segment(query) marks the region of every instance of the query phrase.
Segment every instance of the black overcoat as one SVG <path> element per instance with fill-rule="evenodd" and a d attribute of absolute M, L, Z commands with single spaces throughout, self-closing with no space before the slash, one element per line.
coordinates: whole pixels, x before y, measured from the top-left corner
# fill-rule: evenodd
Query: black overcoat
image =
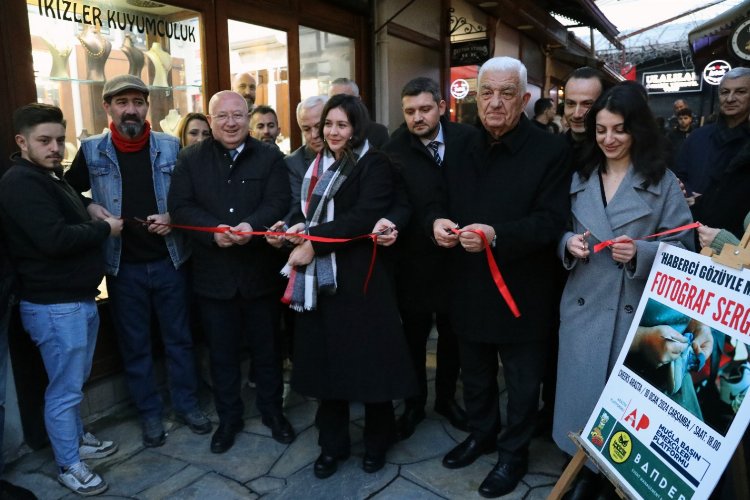
<path fill-rule="evenodd" d="M 371 240 L 366 239 L 345 244 L 313 243 L 316 256 L 335 251 L 337 270 L 337 292 L 333 295 L 318 295 L 317 310 L 298 313 L 295 320 L 294 367 L 291 386 L 301 394 L 317 398 L 367 402 L 379 402 L 408 397 L 416 393 L 416 383 L 399 317 L 391 274 L 378 253 L 366 295 L 363 290 L 373 249 Z M 345 238 L 369 233 L 390 206 L 393 193 L 393 178 L 389 161 L 385 155 L 371 150 L 364 155 L 334 196 L 335 216 L 333 221 L 310 228 L 310 235 Z"/>
<path fill-rule="evenodd" d="M 492 280 L 485 253 L 470 253 L 460 249 L 452 254 L 453 259 L 444 284 L 452 290 L 451 309 L 452 324 L 458 336 L 470 341 L 496 343 L 524 342 L 543 339 L 551 331 L 559 301 L 559 263 L 555 255 L 555 246 L 565 228 L 569 213 L 568 191 L 570 180 L 568 161 L 569 147 L 563 138 L 538 129 L 523 115 L 517 126 L 494 142 L 488 134 L 482 132 L 475 145 L 468 148 L 462 162 L 449 164 L 446 169 L 447 195 L 447 216 L 461 227 L 474 223 L 490 224 L 496 231 L 497 239 L 493 254 L 506 283 L 520 310 L 521 318 L 514 318 Z"/>
<path fill-rule="evenodd" d="M 436 191 L 443 191 L 445 182 L 444 172 L 448 165 L 461 163 L 467 152 L 467 146 L 476 140 L 479 131 L 474 127 L 441 119 L 445 151 L 441 166 L 436 163 L 432 154 L 414 134 L 410 133 L 405 124 L 395 131 L 383 149 L 395 164 L 397 172 L 401 177 L 411 211 L 405 212 L 398 203 L 390 209 L 387 218 L 396 224 L 399 232 L 393 255 L 396 260 L 396 280 L 400 307 L 407 310 L 430 312 L 434 311 L 447 312 L 448 287 L 444 284 L 445 276 L 444 271 L 451 251 L 436 245 L 432 238 L 432 221 L 428 220 L 426 212 Z"/>
<path fill-rule="evenodd" d="M 210 138 L 182 150 L 178 157 L 168 197 L 168 205 L 173 223 L 182 225 L 215 227 L 220 224 L 234 226 L 246 221 L 254 230 L 262 231 L 284 217 L 290 207 L 290 190 L 287 170 L 282 154 L 277 149 L 248 136 L 243 150 L 232 163 L 225 148 L 218 142 Z M 194 291 L 199 296 L 221 300 L 233 298 L 239 293 L 247 299 L 281 293 L 283 282 L 279 272 L 284 262 L 284 255 L 271 247 L 262 237 L 254 237 L 246 245 L 221 248 L 215 243 L 213 233 L 189 231 L 193 245 L 192 269 Z"/>

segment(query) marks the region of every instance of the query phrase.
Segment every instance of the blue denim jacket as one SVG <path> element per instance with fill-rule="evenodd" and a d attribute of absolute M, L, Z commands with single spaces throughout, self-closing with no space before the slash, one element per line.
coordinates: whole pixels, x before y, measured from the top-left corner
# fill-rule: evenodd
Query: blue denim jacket
<path fill-rule="evenodd" d="M 93 201 L 103 206 L 115 216 L 120 216 L 122 209 L 122 179 L 115 149 L 109 132 L 83 139 L 80 146 L 88 168 Z M 167 197 L 175 164 L 180 147 L 177 138 L 161 132 L 151 132 L 150 141 L 150 155 L 153 174 L 154 190 L 159 213 L 167 213 Z M 169 254 L 176 269 L 185 262 L 190 254 L 186 236 L 181 231 L 172 231 L 165 238 Z M 104 245 L 106 273 L 116 277 L 119 268 L 122 246 L 122 240 L 118 237 L 109 237 Z"/>

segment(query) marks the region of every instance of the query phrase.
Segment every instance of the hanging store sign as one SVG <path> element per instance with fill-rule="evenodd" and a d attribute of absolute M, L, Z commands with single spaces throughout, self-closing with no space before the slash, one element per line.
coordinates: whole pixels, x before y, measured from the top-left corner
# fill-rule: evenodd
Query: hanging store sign
<path fill-rule="evenodd" d="M 463 99 L 468 95 L 469 91 L 469 85 L 467 81 L 463 79 L 458 79 L 453 81 L 450 88 L 451 95 L 456 99 Z"/>
<path fill-rule="evenodd" d="M 79 2 L 64 0 L 38 0 L 38 12 L 40 16 L 87 25 L 105 27 L 112 30 L 128 30 L 133 33 L 147 34 L 185 41 L 196 42 L 195 27 L 181 23 L 167 21 L 161 18 L 156 18 L 136 13 L 126 12 L 109 9 L 105 9 Z"/>
<path fill-rule="evenodd" d="M 730 48 L 733 53 L 741 59 L 750 61 L 750 18 L 741 23 L 734 31 L 730 39 Z"/>
<path fill-rule="evenodd" d="M 725 74 L 732 68 L 730 64 L 723 60 L 715 60 L 706 65 L 703 71 L 703 78 L 709 85 L 718 85 Z"/>
<path fill-rule="evenodd" d="M 642 82 L 649 94 L 656 94 L 686 92 L 697 92 L 702 90 L 702 79 L 699 80 L 694 71 L 675 70 L 673 71 L 649 72 L 644 72 Z"/>
<path fill-rule="evenodd" d="M 489 43 L 489 39 L 481 39 L 451 44 L 451 66 L 455 67 L 460 66 L 464 66 L 478 64 L 482 64 L 490 58 Z"/>

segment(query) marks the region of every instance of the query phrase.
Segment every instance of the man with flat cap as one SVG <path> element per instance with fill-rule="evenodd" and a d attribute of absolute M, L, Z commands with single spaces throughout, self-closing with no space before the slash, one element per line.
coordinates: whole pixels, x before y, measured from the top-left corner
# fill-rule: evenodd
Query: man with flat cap
<path fill-rule="evenodd" d="M 92 218 L 121 217 L 126 221 L 120 238 L 109 238 L 105 245 L 107 286 L 115 329 L 126 375 L 126 381 L 140 415 L 145 446 L 156 447 L 164 444 L 166 436 L 162 421 L 163 403 L 156 384 L 151 346 L 151 314 L 156 313 L 165 350 L 167 372 L 172 403 L 177 418 L 198 434 L 210 433 L 212 425 L 198 407 L 196 371 L 187 308 L 188 300 L 185 263 L 189 255 L 185 236 L 169 227 L 170 216 L 167 210 L 167 198 L 179 148 L 179 139 L 164 133 L 152 131 L 147 116 L 149 90 L 142 80 L 132 75 L 120 75 L 106 82 L 103 89 L 103 107 L 112 119 L 108 132 L 84 139 L 65 179 L 80 192 L 91 190 L 93 201 L 87 208 Z"/>

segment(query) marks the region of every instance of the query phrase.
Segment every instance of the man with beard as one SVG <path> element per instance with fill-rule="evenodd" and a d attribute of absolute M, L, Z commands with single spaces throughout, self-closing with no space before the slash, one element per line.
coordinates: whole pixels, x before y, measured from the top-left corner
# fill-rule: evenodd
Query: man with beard
<path fill-rule="evenodd" d="M 478 77 L 477 108 L 483 128 L 477 141 L 466 146 L 463 161 L 445 166 L 447 197 L 439 204 L 443 210 L 432 215 L 434 238 L 440 246 L 456 249 L 444 280 L 451 288 L 451 322 L 459 341 L 464 396 L 471 434 L 443 458 L 443 466 L 453 469 L 466 467 L 484 453 L 498 450 L 498 462 L 479 487 L 481 496 L 496 497 L 512 492 L 527 470 L 529 445 L 533 432 L 548 340 L 553 331 L 560 295 L 554 281 L 559 264 L 555 255 L 556 244 L 564 230 L 569 210 L 568 147 L 563 139 L 534 127 L 523 113 L 529 98 L 526 68 L 519 60 L 508 57 L 495 57 L 481 67 Z M 485 253 L 488 244 L 520 313 L 517 318 L 499 292 L 490 274 Z M 503 367 L 508 398 L 507 422 L 502 433 L 496 435 L 500 424 L 498 373 L 498 355 Z"/>
<path fill-rule="evenodd" d="M 250 114 L 250 135 L 258 140 L 277 147 L 276 140 L 281 132 L 278 123 L 278 118 L 275 111 L 270 106 L 262 105 L 254 108 Z"/>
<path fill-rule="evenodd" d="M 211 432 L 212 424 L 197 406 L 197 381 L 187 307 L 188 301 L 186 269 L 182 267 L 189 255 L 184 234 L 170 229 L 170 216 L 167 210 L 167 197 L 179 147 L 178 138 L 152 130 L 147 119 L 149 89 L 138 77 L 122 75 L 107 81 L 103 89 L 103 107 L 112 119 L 108 132 L 85 139 L 65 178 L 80 192 L 91 190 L 93 201 L 87 208 L 93 219 L 119 217 L 127 223 L 120 238 L 108 238 L 105 247 L 107 286 L 114 324 L 126 374 L 126 381 L 141 418 L 144 446 L 151 447 L 163 446 L 166 436 L 163 425 L 163 403 L 156 384 L 151 347 L 151 314 L 156 313 L 165 350 L 171 400 L 177 419 L 187 424 L 194 433 L 203 434 Z"/>
<path fill-rule="evenodd" d="M 253 110 L 255 106 L 256 93 L 257 87 L 256 81 L 254 77 L 248 73 L 239 73 L 232 79 L 232 90 L 240 94 L 246 102 L 249 111 Z"/>
<path fill-rule="evenodd" d="M 92 221 L 77 193 L 63 178 L 61 162 L 65 151 L 65 123 L 61 109 L 50 105 L 34 103 L 18 108 L 13 116 L 16 143 L 21 151 L 12 156 L 13 165 L 0 182 L 0 217 L 4 231 L 4 244 L 18 275 L 21 320 L 26 331 L 39 349 L 50 381 L 45 392 L 44 416 L 45 424 L 59 471 L 58 481 L 76 493 L 87 496 L 102 493 L 108 484 L 82 460 L 107 457 L 117 451 L 117 445 L 111 441 L 101 441 L 83 430 L 80 413 L 83 385 L 89 376 L 98 332 L 99 318 L 95 299 L 104 270 L 102 244 L 108 237 L 117 238 L 122 228 L 122 221 L 111 216 Z M 22 492 L 4 485 L 0 498 L 36 498 L 31 494 L 21 497 Z"/>
<path fill-rule="evenodd" d="M 426 342 L 432 329 L 434 314 L 438 336 L 434 410 L 446 417 L 455 428 L 468 431 L 466 412 L 455 401 L 456 384 L 460 369 L 457 340 L 448 316 L 446 287 L 441 286 L 442 276 L 441 270 L 447 267 L 449 251 L 436 246 L 429 237 L 425 220 L 425 212 L 435 190 L 444 190 L 443 172 L 448 164 L 457 163 L 465 153 L 464 146 L 476 136 L 476 128 L 451 122 L 444 117 L 446 103 L 442 97 L 438 83 L 427 77 L 418 77 L 407 83 L 401 91 L 402 110 L 405 122 L 393 135 L 383 149 L 395 163 L 403 179 L 411 211 L 398 210 L 399 204 L 395 204 L 386 218 L 379 221 L 374 232 L 391 232 L 380 237 L 381 245 L 399 238 L 395 248 L 397 259 L 397 291 L 401 316 L 413 366 L 419 383 L 419 394 L 406 400 L 404 412 L 397 422 L 397 434 L 400 439 L 406 439 L 414 433 L 416 427 L 425 417 L 424 409 L 428 393 L 425 369 L 426 355 Z"/>

